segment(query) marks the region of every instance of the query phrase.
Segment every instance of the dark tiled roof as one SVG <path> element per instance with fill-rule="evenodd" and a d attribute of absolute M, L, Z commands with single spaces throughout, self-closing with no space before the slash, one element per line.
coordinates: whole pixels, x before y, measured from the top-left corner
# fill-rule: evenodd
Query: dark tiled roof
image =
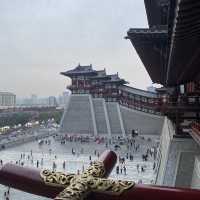
<path fill-rule="evenodd" d="M 119 74 L 113 74 L 111 75 L 107 75 L 111 78 L 109 80 L 103 81 L 105 83 L 118 82 L 124 83 L 122 84 L 129 83 L 127 82 L 123 79 L 122 79 L 117 75 Z"/>
<path fill-rule="evenodd" d="M 93 73 L 97 73 L 97 71 L 95 70 L 93 70 L 92 65 L 88 65 L 84 66 L 78 65 L 78 66 L 71 70 L 69 70 L 65 72 L 61 72 L 61 74 L 66 75 L 81 74 Z"/>
<path fill-rule="evenodd" d="M 108 82 L 106 83 L 115 82 L 119 82 L 123 84 L 128 83 L 123 79 L 121 79 L 118 75 L 118 73 L 116 74 L 107 75 L 106 72 L 105 68 L 102 70 L 94 70 L 92 67 L 92 65 L 88 65 L 84 66 L 78 65 L 78 66 L 71 70 L 69 70 L 65 72 L 61 72 L 61 74 L 66 76 L 77 75 L 91 74 L 93 75 L 87 78 L 94 79 L 107 79 L 101 82 Z"/>
<path fill-rule="evenodd" d="M 97 73 L 97 75 L 89 78 L 93 79 L 109 79 L 110 78 L 109 75 L 106 74 L 106 70 L 105 69 L 103 70 L 96 71 Z"/>
<path fill-rule="evenodd" d="M 151 92 L 144 90 L 139 89 L 125 85 L 124 85 L 120 87 L 121 90 L 135 94 L 142 96 L 148 97 L 151 98 L 157 98 L 158 96 L 158 94 L 153 92 Z"/>

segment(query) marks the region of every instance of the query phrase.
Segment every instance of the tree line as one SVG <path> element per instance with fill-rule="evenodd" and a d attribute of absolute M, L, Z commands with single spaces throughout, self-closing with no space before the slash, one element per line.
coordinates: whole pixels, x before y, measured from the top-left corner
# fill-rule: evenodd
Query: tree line
<path fill-rule="evenodd" d="M 23 126 L 24 125 L 28 122 L 33 121 L 31 120 L 36 120 L 40 122 L 44 121 L 45 122 L 49 121 L 47 120 L 52 118 L 54 119 L 56 123 L 60 123 L 61 118 L 62 116 L 62 112 L 64 111 L 51 111 L 49 112 L 40 112 L 36 114 L 37 113 L 28 112 L 24 112 L 14 113 L 6 115 L 4 115 L 0 116 L 0 127 L 8 126 L 12 126 L 20 124 Z"/>

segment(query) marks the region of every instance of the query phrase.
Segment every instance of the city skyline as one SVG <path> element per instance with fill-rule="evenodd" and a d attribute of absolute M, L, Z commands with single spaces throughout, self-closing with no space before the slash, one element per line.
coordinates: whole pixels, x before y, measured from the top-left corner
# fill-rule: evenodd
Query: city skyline
<path fill-rule="evenodd" d="M 19 105 L 35 106 L 33 105 L 37 106 L 48 105 L 49 103 L 49 99 L 53 98 L 57 101 L 58 105 L 64 105 L 66 102 L 67 101 L 66 98 L 68 99 L 69 95 L 70 97 L 71 91 L 67 89 L 58 95 L 50 94 L 52 95 L 46 96 L 39 96 L 36 94 L 32 94 L 28 96 L 30 97 L 17 97 L 16 95 L 16 105 L 21 106 Z"/>
<path fill-rule="evenodd" d="M 144 89 L 152 83 L 148 75 L 137 54 L 131 45 L 130 41 L 124 40 L 127 30 L 132 27 L 147 27 L 147 22 L 144 4 L 142 0 L 128 1 L 117 1 L 112 0 L 108 1 L 95 1 L 90 0 L 84 1 L 81 0 L 75 1 L 70 0 L 66 1 L 62 0 L 54 2 L 50 0 L 37 1 L 27 1 L 23 0 L 10 2 L 5 0 L 0 0 L 0 20 L 1 24 L 0 41 L 0 69 L 3 72 L 0 79 L 1 91 L 9 91 L 14 93 L 19 97 L 27 97 L 31 94 L 36 94 L 39 96 L 49 96 L 53 94 L 57 96 L 70 84 L 70 80 L 58 74 L 62 71 L 65 71 L 75 67 L 79 63 L 83 65 L 92 64 L 97 70 L 105 67 L 108 73 L 112 74 L 119 72 L 120 76 L 130 82 L 130 85 L 137 88 Z"/>

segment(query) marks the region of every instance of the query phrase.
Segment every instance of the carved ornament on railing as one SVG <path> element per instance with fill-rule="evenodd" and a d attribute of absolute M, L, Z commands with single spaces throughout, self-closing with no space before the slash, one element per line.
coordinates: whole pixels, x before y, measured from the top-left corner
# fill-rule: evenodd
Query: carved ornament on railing
<path fill-rule="evenodd" d="M 125 190 L 127 190 L 131 188 L 135 185 L 135 183 L 130 181 L 123 181 L 119 180 L 119 181 L 109 179 L 101 178 L 105 175 L 105 170 L 104 166 L 102 162 L 94 162 L 87 170 L 80 175 L 70 174 L 65 174 L 60 172 L 56 172 L 47 170 L 43 170 L 41 173 L 42 178 L 46 184 L 51 185 L 59 186 L 63 188 L 66 188 L 54 199 L 59 200 L 83 200 L 90 192 L 94 192 L 111 193 L 114 195 L 118 195 L 122 194 Z"/>

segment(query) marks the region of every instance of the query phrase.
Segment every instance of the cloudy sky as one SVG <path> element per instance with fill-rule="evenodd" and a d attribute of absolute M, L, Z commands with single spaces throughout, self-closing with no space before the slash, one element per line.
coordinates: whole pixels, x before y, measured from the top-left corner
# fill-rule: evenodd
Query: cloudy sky
<path fill-rule="evenodd" d="M 119 72 L 120 76 L 129 81 L 132 86 L 144 89 L 152 83 L 141 62 L 129 40 L 123 39 L 128 29 L 132 27 L 147 27 L 147 22 L 143 0 L 45 0 L 0 0 L 0 91 L 8 91 L 16 93 L 18 97 L 26 97 L 36 93 L 39 96 L 57 95 L 65 90 L 66 85 L 70 83 L 69 79 L 63 76 L 59 75 L 59 72 L 68 70 L 78 65 L 78 63 L 85 64 L 93 64 L 96 70 L 106 68 L 108 73 L 114 73 Z"/>

